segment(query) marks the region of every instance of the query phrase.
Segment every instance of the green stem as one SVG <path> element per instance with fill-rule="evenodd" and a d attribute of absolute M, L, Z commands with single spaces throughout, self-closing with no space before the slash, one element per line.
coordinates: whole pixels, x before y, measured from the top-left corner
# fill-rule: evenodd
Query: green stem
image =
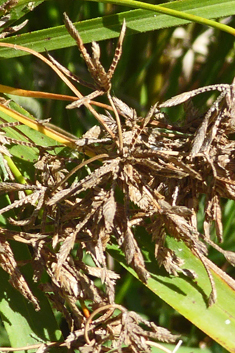
<path fill-rule="evenodd" d="M 155 5 L 133 0 L 86 0 L 89 1 L 106 3 L 110 3 L 123 6 L 127 6 L 133 8 L 145 9 L 146 10 L 157 12 L 176 17 L 187 20 L 191 22 L 195 22 L 212 27 L 217 28 L 220 30 L 224 31 L 235 36 L 235 29 L 231 27 L 221 23 L 195 15 L 176 10 L 161 6 L 162 5 Z"/>
<path fill-rule="evenodd" d="M 4 155 L 4 158 L 7 162 L 10 169 L 18 182 L 22 184 L 27 184 L 27 182 L 23 176 L 20 171 L 12 160 L 9 156 Z M 32 193 L 32 190 L 25 190 L 25 193 L 28 195 Z"/>

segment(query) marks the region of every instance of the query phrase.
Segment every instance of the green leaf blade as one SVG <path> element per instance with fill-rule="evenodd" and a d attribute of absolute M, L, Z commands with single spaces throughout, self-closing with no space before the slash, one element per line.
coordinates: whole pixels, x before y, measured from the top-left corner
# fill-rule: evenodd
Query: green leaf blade
<path fill-rule="evenodd" d="M 127 35 L 135 34 L 155 30 L 187 24 L 189 21 L 167 15 L 156 13 L 150 11 L 137 9 L 116 14 L 93 19 L 80 22 L 75 24 L 84 42 L 85 43 L 118 37 L 120 32 L 121 25 L 125 17 L 127 24 Z M 69 35 L 64 26 L 59 26 L 38 31 L 13 37 L 3 41 L 6 42 L 21 45 L 40 52 L 53 50 L 70 47 L 76 45 L 75 41 Z M 175 1 L 164 5 L 165 7 L 210 19 L 218 18 L 233 15 L 235 12 L 235 0 L 230 1 L 228 0 L 221 1 L 217 0 L 199 2 L 188 0 L 183 2 Z M 22 56 L 28 54 L 21 51 L 0 47 L 0 58 L 9 58 Z"/>
<path fill-rule="evenodd" d="M 235 300 L 235 290 L 230 287 L 220 276 L 212 271 L 212 274 L 214 279 L 218 297 L 216 303 L 208 308 L 208 298 L 211 291 L 211 287 L 209 279 L 205 269 L 203 265 L 198 258 L 196 258 L 184 244 L 169 237 L 168 242 L 169 248 L 175 251 L 177 256 L 183 259 L 185 263 L 183 267 L 194 271 L 199 277 L 195 280 L 189 279 L 182 275 L 177 277 L 169 276 L 163 269 L 159 269 L 157 262 L 154 258 L 152 252 L 152 245 L 145 240 L 141 239 L 141 244 L 145 249 L 145 253 L 147 259 L 146 266 L 151 275 L 146 286 L 163 300 L 171 306 L 209 336 L 216 341 L 230 352 L 235 352 L 234 338 L 235 326 L 235 308 L 233 304 Z M 136 277 L 136 273 L 126 264 L 124 256 L 116 246 L 113 245 L 108 247 L 110 254 L 125 268 Z"/>

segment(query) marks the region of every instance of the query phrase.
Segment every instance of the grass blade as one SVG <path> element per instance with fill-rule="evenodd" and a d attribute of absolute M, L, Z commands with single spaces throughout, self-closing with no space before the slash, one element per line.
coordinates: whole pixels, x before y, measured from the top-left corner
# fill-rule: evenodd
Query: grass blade
<path fill-rule="evenodd" d="M 184 259 L 185 263 L 184 267 L 193 270 L 197 273 L 198 277 L 196 281 L 191 280 L 183 276 L 175 277 L 170 277 L 164 270 L 159 268 L 153 254 L 151 240 L 145 239 L 141 239 L 141 245 L 145 248 L 146 266 L 151 274 L 151 277 L 148 282 L 147 287 L 176 310 L 209 336 L 216 341 L 230 352 L 235 352 L 234 340 L 235 324 L 235 308 L 233 304 L 235 300 L 235 290 L 230 287 L 219 275 L 212 271 L 216 286 L 218 298 L 215 304 L 209 308 L 207 306 L 207 299 L 211 290 L 209 280 L 203 265 L 190 251 L 182 242 L 178 242 L 172 238 L 168 238 L 168 242 L 169 248 L 173 249 L 180 258 Z M 128 270 L 132 274 L 137 277 L 133 270 L 126 264 L 124 256 L 120 250 L 113 244 L 109 249 L 110 254 Z"/>
<path fill-rule="evenodd" d="M 145 32 L 159 29 L 187 24 L 190 21 L 170 16 L 164 14 L 154 13 L 151 11 L 138 9 L 93 19 L 80 22 L 75 24 L 84 42 L 85 43 L 118 37 L 120 32 L 120 27 L 125 17 L 127 24 L 127 35 Z M 58 26 L 56 27 L 42 30 L 9 38 L 7 42 L 27 47 L 40 52 L 44 52 L 46 47 L 47 50 L 52 50 L 74 46 L 77 44 L 75 42 L 66 31 L 65 26 Z M 173 10 L 182 11 L 197 16 L 202 16 L 209 19 L 233 15 L 235 12 L 235 0 L 230 1 L 226 0 L 223 1 L 223 6 L 221 6 L 221 1 L 217 0 L 199 2 L 186 0 L 182 2 L 172 2 L 164 5 L 165 7 Z M 28 53 L 9 48 L 0 48 L 0 57 L 5 58 L 20 57 Z"/>
<path fill-rule="evenodd" d="M 152 11 L 157 12 L 186 20 L 187 20 L 201 24 L 207 25 L 216 28 L 218 28 L 232 34 L 233 35 L 235 35 L 235 31 L 234 29 L 230 27 L 211 20 L 209 20 L 201 16 L 196 15 L 191 13 L 184 12 L 182 9 L 178 10 L 173 9 L 169 8 L 163 4 L 163 6 L 161 5 L 154 5 L 139 1 L 131 0 L 87 0 L 93 2 L 114 3 L 112 4 L 127 6 L 133 8 L 146 9 Z"/>

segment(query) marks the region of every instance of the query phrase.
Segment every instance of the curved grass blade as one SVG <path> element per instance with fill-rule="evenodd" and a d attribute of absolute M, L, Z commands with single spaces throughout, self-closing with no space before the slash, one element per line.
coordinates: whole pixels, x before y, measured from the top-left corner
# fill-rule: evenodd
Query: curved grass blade
<path fill-rule="evenodd" d="M 235 35 L 235 31 L 233 28 L 223 24 L 207 19 L 203 16 L 199 16 L 192 13 L 188 13 L 183 11 L 183 9 L 177 10 L 169 8 L 163 4 L 163 6 L 161 5 L 154 5 L 139 1 L 131 0 L 87 0 L 90 1 L 95 2 L 112 3 L 117 5 L 127 6 L 133 8 L 137 8 L 146 9 L 152 11 L 157 12 L 190 21 L 209 26 L 223 30 L 233 35 Z M 207 0 L 204 3 L 208 4 Z"/>
<path fill-rule="evenodd" d="M 223 7 L 220 0 L 208 0 L 201 2 L 194 0 L 186 0 L 182 2 L 174 1 L 163 5 L 165 9 L 172 10 L 193 15 L 190 20 L 174 17 L 167 15 L 153 12 L 155 8 L 146 10 L 140 9 L 145 4 L 146 8 L 151 4 L 142 3 L 138 1 L 131 1 L 139 9 L 123 12 L 116 14 L 75 23 L 75 25 L 81 36 L 84 43 L 88 43 L 94 41 L 98 41 L 106 39 L 115 38 L 119 36 L 121 25 L 125 17 L 128 30 L 127 35 L 145 32 L 164 28 L 177 26 L 186 24 L 193 20 L 193 16 L 203 16 L 202 20 L 207 19 L 219 18 L 235 14 L 235 0 L 223 0 Z M 63 48 L 71 47 L 77 45 L 74 41 L 68 34 L 64 26 L 59 26 L 42 30 L 9 38 L 7 42 L 25 46 L 39 52 L 44 52 L 46 47 L 47 51 Z M 0 57 L 5 58 L 16 57 L 26 55 L 28 53 L 9 48 L 0 48 Z M 235 31 L 230 27 L 214 21 L 212 21 L 214 25 L 235 35 Z M 126 2 L 112 1 L 102 1 L 105 2 L 116 3 L 128 6 Z M 97 0 L 89 0 L 92 1 L 99 1 Z M 208 23 L 202 22 L 206 25 Z"/>
<path fill-rule="evenodd" d="M 234 338 L 235 326 L 235 308 L 233 304 L 235 300 L 235 290 L 230 287 L 218 273 L 211 271 L 214 278 L 218 296 L 217 302 L 208 309 L 207 300 L 210 293 L 211 289 L 209 280 L 203 265 L 190 251 L 183 243 L 168 237 L 168 246 L 175 251 L 177 255 L 185 261 L 184 267 L 195 271 L 199 278 L 194 281 L 183 276 L 175 277 L 170 277 L 163 269 L 159 269 L 157 262 L 154 257 L 152 244 L 150 239 L 145 238 L 140 240 L 140 245 L 144 247 L 144 252 L 146 260 L 146 266 L 152 277 L 148 280 L 147 287 L 176 310 L 209 336 L 230 352 L 235 352 Z M 125 268 L 136 277 L 136 273 L 126 264 L 124 256 L 117 246 L 113 245 L 109 245 L 109 253 Z"/>
<path fill-rule="evenodd" d="M 8 86 L 0 84 L 0 92 L 3 93 L 8 94 L 11 99 L 11 95 L 14 95 L 24 97 L 40 98 L 64 101 L 71 101 L 73 102 L 77 100 L 77 97 L 67 95 L 50 93 L 49 92 L 35 91 L 21 89 Z M 109 110 L 113 110 L 111 106 L 100 102 L 97 102 L 92 100 L 89 102 L 93 105 Z"/>

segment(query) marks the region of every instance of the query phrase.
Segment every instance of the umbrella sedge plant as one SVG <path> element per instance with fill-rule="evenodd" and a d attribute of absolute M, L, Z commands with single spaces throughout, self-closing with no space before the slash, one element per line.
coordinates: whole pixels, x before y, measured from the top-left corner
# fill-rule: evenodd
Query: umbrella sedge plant
<path fill-rule="evenodd" d="M 145 117 L 139 117 L 135 109 L 111 94 L 112 77 L 121 56 L 126 25 L 123 21 L 113 60 L 106 72 L 100 60 L 100 50 L 97 43 L 92 43 L 92 56 L 88 54 L 79 34 L 66 14 L 65 25 L 76 42 L 93 80 L 91 94 L 83 96 L 73 82 L 86 84 L 49 55 L 49 59 L 31 49 L 8 43 L 0 43 L 0 46 L 28 52 L 43 61 L 63 80 L 75 96 L 69 96 L 27 91 L 6 86 L 0 87 L 5 93 L 71 101 L 67 109 L 76 109 L 84 105 L 99 123 L 80 138 L 59 131 L 48 122 L 38 121 L 7 101 L 2 101 L 0 108 L 2 115 L 2 153 L 4 157 L 1 161 L 4 179 L 1 183 L 1 192 L 6 195 L 6 204 L 0 211 L 1 215 L 10 215 L 5 219 L 9 227 L 1 227 L 1 266 L 10 276 L 11 283 L 39 312 L 40 303 L 29 287 L 18 266 L 11 243 L 23 243 L 30 247 L 31 256 L 26 262 L 33 267 L 33 280 L 40 285 L 40 290 L 48 296 L 54 307 L 64 315 L 71 333 L 63 343 L 45 341 L 40 345 L 82 348 L 88 347 L 93 351 L 107 351 L 107 342 L 111 349 L 121 349 L 128 352 L 151 351 L 151 346 L 156 346 L 155 340 L 165 342 L 177 342 L 177 336 L 115 303 L 115 285 L 119 275 L 107 267 L 107 251 L 144 284 L 227 349 L 233 353 L 234 312 L 224 304 L 225 297 L 230 304 L 234 297 L 234 281 L 207 259 L 207 243 L 223 254 L 228 262 L 234 264 L 234 254 L 221 248 L 210 239 L 209 231 L 211 223 L 215 223 L 218 239 L 222 238 L 220 198 L 234 199 L 232 163 L 233 159 L 232 149 L 233 140 L 229 138 L 233 132 L 233 85 L 214 85 L 188 92 L 152 106 Z M 219 91 L 220 95 L 211 105 L 203 116 L 196 116 L 184 126 L 171 125 L 162 109 L 184 103 L 193 97 L 211 91 Z M 197 194 L 206 194 L 204 234 L 197 230 L 195 210 L 199 207 Z M 7 145 L 14 145 L 30 152 L 28 172 L 20 169 L 14 150 Z M 90 266 L 83 261 L 83 253 L 90 254 L 95 266 Z M 96 287 L 92 277 L 101 278 L 105 290 Z M 93 100 L 100 95 L 107 95 L 108 105 Z M 200 319 L 200 309 L 208 316 L 206 321 Z M 93 106 L 104 108 L 104 113 L 98 113 Z M 41 282 L 43 272 L 47 273 L 47 282 Z M 189 201 L 187 194 L 191 184 L 193 187 Z M 27 132 L 20 131 L 21 125 L 27 125 Z M 28 349 L 40 348 L 39 344 L 28 346 Z M 216 329 L 210 327 L 209 322 L 216 322 Z M 169 288 L 171 283 L 177 288 L 176 292 Z M 39 142 L 42 135 L 46 136 L 44 143 Z M 219 324 L 229 321 L 224 329 Z M 102 312 L 101 316 L 94 321 L 95 316 Z M 175 302 L 175 292 L 180 302 Z M 154 243 L 154 251 L 148 246 Z M 143 238 L 140 231 L 144 226 Z"/>

